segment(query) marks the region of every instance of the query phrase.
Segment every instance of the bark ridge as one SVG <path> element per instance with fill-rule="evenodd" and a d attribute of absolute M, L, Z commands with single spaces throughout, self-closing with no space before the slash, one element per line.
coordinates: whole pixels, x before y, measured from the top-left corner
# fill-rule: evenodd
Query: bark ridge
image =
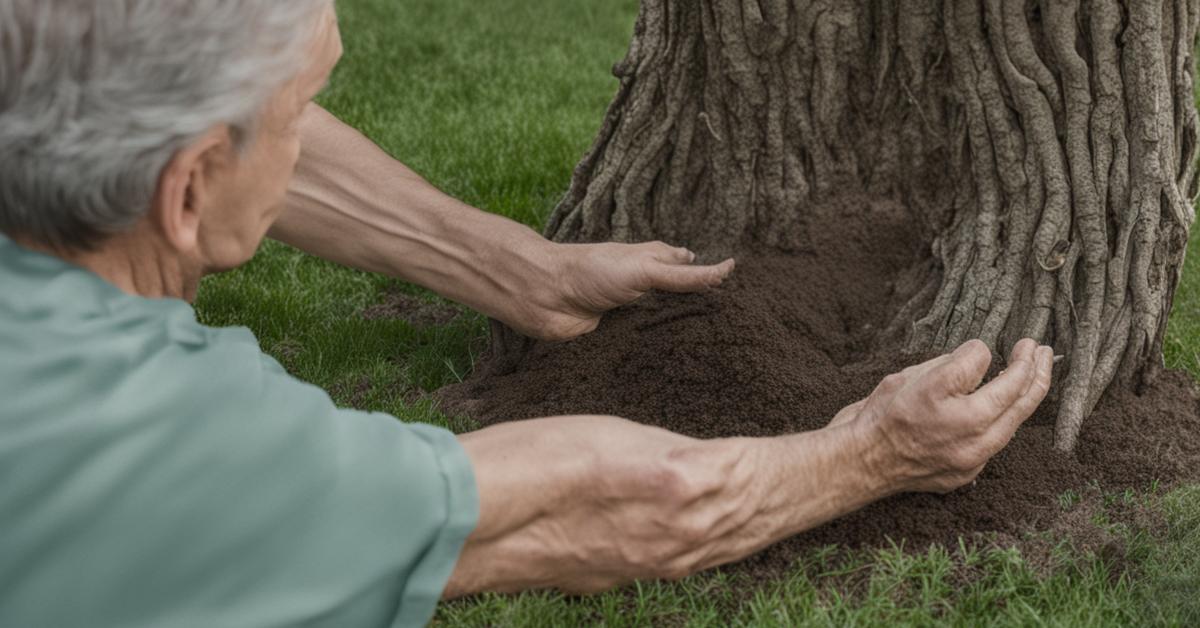
<path fill-rule="evenodd" d="M 752 245 L 799 252 L 811 248 L 805 208 L 847 188 L 903 200 L 929 243 L 929 259 L 906 273 L 907 302 L 889 328 L 913 352 L 943 351 L 973 337 L 1002 352 L 1025 335 L 1054 346 L 1066 359 L 1055 440 L 1059 449 L 1072 450 L 1084 419 L 1109 385 L 1141 386 L 1161 369 L 1165 328 L 1195 213 L 1197 124 L 1193 55 L 1200 18 L 1199 0 L 643 0 L 628 55 L 613 68 L 621 84 L 593 146 L 577 167 L 569 190 L 549 220 L 547 236 L 559 241 L 663 239 L 691 246 L 710 259 Z"/>

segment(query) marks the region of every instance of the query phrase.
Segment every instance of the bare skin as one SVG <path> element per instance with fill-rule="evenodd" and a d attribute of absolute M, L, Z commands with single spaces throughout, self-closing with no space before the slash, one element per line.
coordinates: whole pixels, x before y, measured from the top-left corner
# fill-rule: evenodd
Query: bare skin
<path fill-rule="evenodd" d="M 217 125 L 173 157 L 161 172 L 148 212 L 128 232 L 114 234 L 92 251 L 56 250 L 19 238 L 21 245 L 55 255 L 90 270 L 127 293 L 156 298 L 193 299 L 202 276 L 234 268 L 250 260 L 268 230 L 285 210 L 286 195 L 300 155 L 300 119 L 309 104 L 327 82 L 343 51 L 335 13 L 331 7 L 317 22 L 305 69 L 271 96 L 260 116 L 257 133 L 244 152 L 237 149 L 228 125 Z"/>
<path fill-rule="evenodd" d="M 552 417 L 497 426 L 459 437 L 474 467 L 480 498 L 480 519 L 463 552 L 444 595 L 550 587 L 583 592 L 598 591 L 636 578 L 675 578 L 745 556 L 773 542 L 902 491 L 948 491 L 972 480 L 1041 401 L 1049 386 L 1052 352 L 1027 340 L 1016 345 L 1005 373 L 979 388 L 991 355 L 980 341 L 885 379 L 868 398 L 845 409 L 823 430 L 769 439 L 697 440 L 612 417 Z M 691 291 L 718 284 L 733 268 L 732 260 L 716 266 L 692 266 L 692 253 L 660 243 L 554 246 L 524 227 L 451 200 L 311 103 L 342 53 L 333 9 L 321 18 L 305 71 L 281 89 L 266 107 L 251 149 L 239 154 L 227 127 L 217 126 L 176 155 L 162 171 L 150 209 L 135 227 L 88 253 L 52 250 L 22 242 L 85 267 L 132 295 L 192 299 L 201 276 L 247 262 L 267 232 L 336 261 L 420 282 L 527 332 L 549 338 L 568 338 L 593 329 L 603 312 L 653 289 Z"/>
<path fill-rule="evenodd" d="M 453 597 L 476 592 L 552 588 L 588 594 L 636 579 L 657 578 L 674 579 L 747 556 L 768 545 L 899 492 L 947 492 L 972 481 L 1044 398 L 1050 383 L 1052 351 L 1026 339 L 1014 348 L 1007 371 L 978 389 L 992 353 L 979 341 L 971 341 L 952 353 L 886 378 L 867 399 L 847 407 L 823 430 L 769 439 L 697 440 L 612 417 L 561 417 L 500 425 L 460 437 L 476 468 L 481 498 L 481 520 L 466 546 L 444 595 Z"/>
<path fill-rule="evenodd" d="M 308 107 L 299 123 L 304 147 L 288 200 L 288 210 L 272 228 L 270 235 L 315 255 L 364 270 L 386 274 L 419 284 L 501 321 L 526 335 L 555 340 L 568 339 L 594 330 L 604 312 L 635 300 L 651 289 L 690 293 L 718 285 L 734 269 L 733 259 L 711 266 L 693 266 L 694 253 L 659 242 L 636 244 L 555 244 L 520 223 L 470 207 L 442 193 L 357 131 L 314 104 Z"/>

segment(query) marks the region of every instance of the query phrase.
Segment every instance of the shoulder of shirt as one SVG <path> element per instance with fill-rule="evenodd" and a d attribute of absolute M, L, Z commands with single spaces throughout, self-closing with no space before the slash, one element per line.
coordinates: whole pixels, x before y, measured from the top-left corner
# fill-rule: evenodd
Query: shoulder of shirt
<path fill-rule="evenodd" d="M 98 352 L 112 368 L 140 363 L 145 364 L 166 352 L 188 353 L 186 360 L 169 362 L 186 371 L 197 369 L 203 377 L 199 389 L 213 395 L 211 384 L 229 385 L 234 382 L 254 388 L 269 381 L 319 391 L 327 398 L 325 391 L 291 375 L 272 357 L 263 352 L 256 337 L 247 327 L 210 327 L 199 322 L 194 307 L 181 299 L 150 299 L 125 293 L 94 274 L 56 258 L 24 249 L 0 235 L 0 284 L 7 288 L 0 291 L 0 349 L 5 347 L 5 336 L 21 343 L 13 348 L 42 352 L 47 349 L 59 356 L 85 348 Z"/>
<path fill-rule="evenodd" d="M 226 341 L 243 342 L 257 347 L 257 339 L 244 327 L 212 328 L 199 323 L 191 305 L 180 299 L 153 299 L 127 294 L 91 272 L 54 257 L 22 248 L 0 234 L 0 284 L 7 286 L 0 294 L 0 311 L 10 323 L 42 324 L 53 325 L 58 322 L 84 325 L 114 323 L 127 333 L 144 325 L 155 326 L 163 325 L 171 339 L 184 344 L 203 344 Z"/>

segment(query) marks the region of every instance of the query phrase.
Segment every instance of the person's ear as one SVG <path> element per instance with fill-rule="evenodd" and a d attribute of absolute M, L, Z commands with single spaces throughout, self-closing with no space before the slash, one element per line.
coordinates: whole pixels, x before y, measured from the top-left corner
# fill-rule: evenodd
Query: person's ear
<path fill-rule="evenodd" d="M 180 253 L 192 253 L 198 248 L 201 224 L 210 200 L 216 195 L 216 187 L 234 158 L 234 147 L 229 127 L 222 125 L 212 129 L 173 156 L 160 174 L 150 210 L 151 219 L 170 245 Z"/>

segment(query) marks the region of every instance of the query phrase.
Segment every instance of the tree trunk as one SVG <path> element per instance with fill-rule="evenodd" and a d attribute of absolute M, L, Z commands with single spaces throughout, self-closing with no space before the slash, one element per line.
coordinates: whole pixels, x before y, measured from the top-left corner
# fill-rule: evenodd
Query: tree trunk
<path fill-rule="evenodd" d="M 749 245 L 799 251 L 809 247 L 804 208 L 846 186 L 903 200 L 929 241 L 930 260 L 912 273 L 912 299 L 892 325 L 912 352 L 943 351 L 974 337 L 1001 351 L 1027 335 L 1051 345 L 1066 358 L 1055 445 L 1070 451 L 1086 416 L 1109 385 L 1136 386 L 1161 368 L 1163 335 L 1194 215 L 1196 132 L 1193 55 L 1200 15 L 1198 0 L 643 0 L 629 54 L 613 69 L 621 84 L 593 147 L 578 166 L 569 191 L 550 219 L 547 236 L 559 241 L 662 239 L 691 246 L 711 259 Z"/>

